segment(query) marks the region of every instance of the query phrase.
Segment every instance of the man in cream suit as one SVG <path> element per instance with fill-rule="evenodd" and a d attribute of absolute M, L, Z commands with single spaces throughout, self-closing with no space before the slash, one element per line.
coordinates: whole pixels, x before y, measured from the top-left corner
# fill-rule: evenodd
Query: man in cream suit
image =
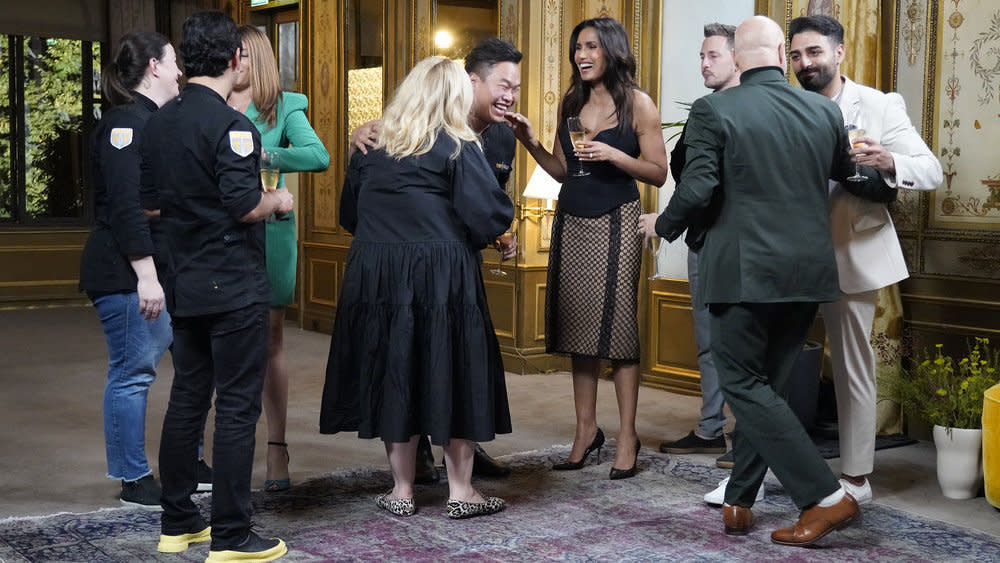
<path fill-rule="evenodd" d="M 829 342 L 838 409 L 841 462 L 841 483 L 861 505 L 872 500 L 872 492 L 866 477 L 873 469 L 876 416 L 875 357 L 870 340 L 878 290 L 909 277 L 901 249 L 886 203 L 861 198 L 846 191 L 854 186 L 831 181 L 830 198 L 830 224 L 842 295 L 838 301 L 820 305 Z M 865 146 L 852 150 L 858 164 L 874 166 L 889 187 L 933 191 L 942 181 L 942 166 L 910 123 L 902 97 L 896 93 L 887 94 L 856 83 L 841 75 L 839 67 L 845 53 L 843 26 L 833 17 L 816 15 L 795 18 L 789 26 L 791 68 L 804 88 L 829 97 L 840 106 L 845 123 L 866 130 Z M 883 200 L 894 200 L 895 193 L 891 189 Z"/>

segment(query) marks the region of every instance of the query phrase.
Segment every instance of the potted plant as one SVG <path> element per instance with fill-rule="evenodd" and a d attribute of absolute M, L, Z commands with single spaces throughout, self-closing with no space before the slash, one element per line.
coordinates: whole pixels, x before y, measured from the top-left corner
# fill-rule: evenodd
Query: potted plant
<path fill-rule="evenodd" d="M 933 435 L 937 453 L 937 473 L 942 492 L 948 498 L 964 499 L 976 496 L 983 482 L 982 455 L 982 417 L 985 391 L 1000 381 L 1000 351 L 990 350 L 988 338 L 977 338 L 969 343 L 967 355 L 957 360 L 943 353 L 942 345 L 938 343 L 932 353 L 920 351 L 913 360 L 911 367 L 898 377 L 892 386 L 897 401 L 934 425 Z"/>

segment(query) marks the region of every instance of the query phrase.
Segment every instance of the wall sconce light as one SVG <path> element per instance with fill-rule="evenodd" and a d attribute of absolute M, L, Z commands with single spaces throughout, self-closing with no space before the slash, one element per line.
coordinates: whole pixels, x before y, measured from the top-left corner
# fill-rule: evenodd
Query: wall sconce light
<path fill-rule="evenodd" d="M 518 215 L 519 221 L 528 218 L 536 218 L 539 223 L 539 249 L 546 249 L 550 248 L 551 231 L 554 214 L 554 200 L 558 199 L 561 184 L 555 180 L 540 166 L 536 166 L 522 194 L 523 199 L 531 198 L 540 200 L 544 200 L 544 207 L 540 205 L 529 206 L 526 202 L 522 201 Z"/>
<path fill-rule="evenodd" d="M 436 32 L 434 36 L 434 42 L 435 46 L 439 51 L 443 51 L 449 49 L 453 46 L 454 40 L 453 36 L 449 31 L 441 29 Z"/>

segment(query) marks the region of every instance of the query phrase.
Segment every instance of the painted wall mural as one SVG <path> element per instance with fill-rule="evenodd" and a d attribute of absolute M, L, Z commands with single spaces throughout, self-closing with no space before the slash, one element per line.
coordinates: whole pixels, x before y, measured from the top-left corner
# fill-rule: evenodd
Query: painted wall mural
<path fill-rule="evenodd" d="M 997 157 L 997 147 L 1000 142 L 1000 21 L 1000 5 L 994 0 L 938 0 L 938 22 L 937 67 L 935 99 L 935 148 L 944 169 L 945 183 L 932 197 L 931 226 L 941 228 L 1000 230 L 1000 161 Z"/>

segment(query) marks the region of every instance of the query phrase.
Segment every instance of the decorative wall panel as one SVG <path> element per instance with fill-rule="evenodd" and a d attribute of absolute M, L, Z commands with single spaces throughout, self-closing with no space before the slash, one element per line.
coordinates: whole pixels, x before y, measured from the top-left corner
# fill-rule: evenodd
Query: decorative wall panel
<path fill-rule="evenodd" d="M 308 92 L 310 97 L 311 123 L 329 151 L 331 158 L 330 167 L 324 172 L 312 174 L 312 189 L 308 197 L 308 203 L 311 210 L 307 230 L 335 231 L 337 227 L 337 202 L 339 191 L 339 179 L 343 178 L 345 145 L 343 138 L 345 100 L 342 90 L 344 80 L 340 54 L 342 50 L 341 20 L 343 16 L 341 2 L 333 0 L 319 0 L 310 3 L 310 17 L 306 21 L 309 45 L 309 58 L 302 57 L 308 66 L 311 86 Z"/>
<path fill-rule="evenodd" d="M 997 157 L 997 145 L 1000 140 L 1000 63 L 1000 5 L 994 0 L 937 0 L 938 24 L 935 83 L 935 147 L 944 167 L 945 185 L 931 196 L 932 204 L 930 222 L 933 227 L 1000 230 L 1000 161 Z"/>

